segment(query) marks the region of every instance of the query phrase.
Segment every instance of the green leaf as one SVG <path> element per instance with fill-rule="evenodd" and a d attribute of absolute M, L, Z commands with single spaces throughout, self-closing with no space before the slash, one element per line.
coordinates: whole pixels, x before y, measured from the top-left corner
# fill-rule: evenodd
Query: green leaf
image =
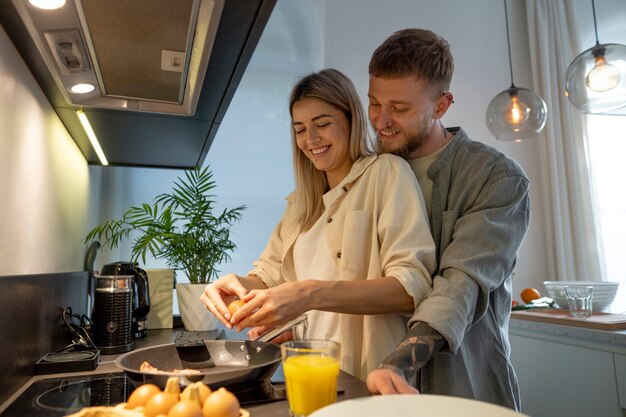
<path fill-rule="evenodd" d="M 184 177 L 178 177 L 174 182 L 171 192 L 157 195 L 151 204 L 145 203 L 138 207 L 132 206 L 123 214 L 121 219 L 105 221 L 89 231 L 83 241 L 86 245 L 96 239 L 101 241 L 101 245 L 110 249 L 117 247 L 122 240 L 129 238 L 131 232 L 137 233 L 137 237 L 132 241 L 131 260 L 136 261 L 141 259 L 145 266 L 147 254 L 157 259 L 164 259 L 168 266 L 177 269 L 183 269 L 192 283 L 206 283 L 217 277 L 220 271 L 216 268 L 220 263 L 231 261 L 230 253 L 238 247 L 230 238 L 230 226 L 241 220 L 245 205 L 230 209 L 225 209 L 217 215 L 213 213 L 217 198 L 212 192 L 217 186 L 210 170 L 208 166 L 184 171 Z"/>

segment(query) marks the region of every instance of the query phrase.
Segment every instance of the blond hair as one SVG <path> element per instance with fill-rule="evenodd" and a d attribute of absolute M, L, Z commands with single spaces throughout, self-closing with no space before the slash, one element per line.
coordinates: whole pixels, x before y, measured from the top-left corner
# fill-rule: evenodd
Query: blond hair
<path fill-rule="evenodd" d="M 307 75 L 293 87 L 290 97 L 289 108 L 293 122 L 293 105 L 305 97 L 321 99 L 344 113 L 350 125 L 349 150 L 348 158 L 353 162 L 359 158 L 373 153 L 369 146 L 367 134 L 367 120 L 358 95 L 354 86 L 349 78 L 336 69 L 327 69 Z M 303 230 L 308 230 L 319 218 L 323 211 L 323 202 L 322 197 L 329 187 L 325 173 L 318 170 L 307 156 L 297 147 L 295 131 L 291 130 L 295 182 L 296 186 L 295 193 L 295 201 L 298 222 Z"/>

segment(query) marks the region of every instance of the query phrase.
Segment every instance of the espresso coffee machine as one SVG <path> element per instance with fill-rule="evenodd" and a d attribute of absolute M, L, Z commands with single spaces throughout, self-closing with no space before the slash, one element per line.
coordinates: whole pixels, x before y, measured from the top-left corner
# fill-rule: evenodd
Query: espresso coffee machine
<path fill-rule="evenodd" d="M 132 337 L 135 339 L 146 337 L 147 333 L 146 323 L 147 321 L 147 316 L 150 310 L 149 290 L 147 273 L 143 269 L 139 268 L 137 263 L 129 262 L 117 262 L 104 265 L 101 271 L 101 275 L 130 275 L 133 277 L 131 282 L 132 294 L 131 310 L 132 312 Z"/>

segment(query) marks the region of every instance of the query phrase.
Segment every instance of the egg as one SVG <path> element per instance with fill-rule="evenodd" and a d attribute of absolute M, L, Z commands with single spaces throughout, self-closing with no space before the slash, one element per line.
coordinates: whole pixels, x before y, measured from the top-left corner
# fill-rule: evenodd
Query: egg
<path fill-rule="evenodd" d="M 240 405 L 236 396 L 222 387 L 211 393 L 206 399 L 202 411 L 204 417 L 239 417 L 240 413 L 239 411 Z"/>
<path fill-rule="evenodd" d="M 233 314 L 240 308 L 244 305 L 245 305 L 245 302 L 239 299 L 232 301 L 227 307 L 232 316 L 232 314 Z"/>
<path fill-rule="evenodd" d="M 162 391 L 159 387 L 153 384 L 145 384 L 138 387 L 132 392 L 127 401 L 126 408 L 129 409 L 134 409 L 137 407 L 144 406 L 152 396 Z"/>
<path fill-rule="evenodd" d="M 207 397 L 212 393 L 211 389 L 207 385 L 200 381 L 187 386 L 180 395 L 180 400 L 188 400 L 197 401 L 201 408 L 204 403 Z"/>
<path fill-rule="evenodd" d="M 172 408 L 178 401 L 178 396 L 167 392 L 160 392 L 151 397 L 146 404 L 143 412 L 146 417 L 155 417 L 162 414 L 167 415 Z"/>
<path fill-rule="evenodd" d="M 202 410 L 200 406 L 196 401 L 186 400 L 181 400 L 172 407 L 167 415 L 169 417 L 203 417 Z"/>

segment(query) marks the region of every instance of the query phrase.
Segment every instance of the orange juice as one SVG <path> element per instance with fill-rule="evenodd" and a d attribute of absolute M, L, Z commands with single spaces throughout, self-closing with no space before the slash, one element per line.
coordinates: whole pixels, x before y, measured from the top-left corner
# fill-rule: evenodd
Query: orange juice
<path fill-rule="evenodd" d="M 288 357 L 283 364 L 288 400 L 292 413 L 297 416 L 307 415 L 324 406 L 336 402 L 337 392 L 337 380 L 339 372 L 339 363 L 336 358 L 315 354 L 308 354 Z"/>

